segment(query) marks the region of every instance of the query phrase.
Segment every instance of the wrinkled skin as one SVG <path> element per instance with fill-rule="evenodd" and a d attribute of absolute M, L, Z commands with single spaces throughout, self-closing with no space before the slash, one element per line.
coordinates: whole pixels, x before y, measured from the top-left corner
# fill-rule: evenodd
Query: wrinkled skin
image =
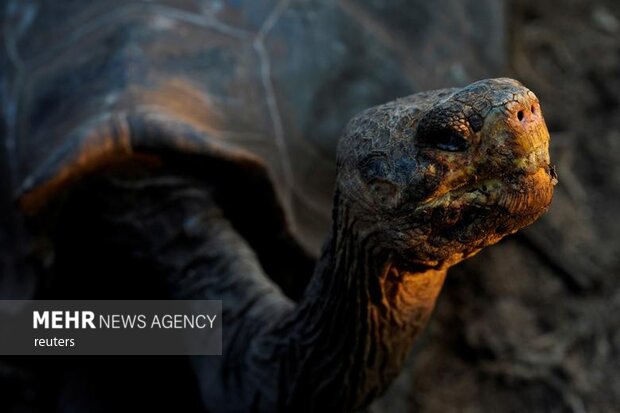
<path fill-rule="evenodd" d="M 474 254 L 484 247 L 534 221 L 549 205 L 556 180 L 548 152 L 549 135 L 536 96 L 516 81 L 509 79 L 493 79 L 477 82 L 463 89 L 443 90 L 416 95 L 365 111 L 351 121 L 340 144 L 338 188 L 352 204 L 367 228 L 390 228 L 382 233 L 382 242 L 394 249 L 397 256 L 409 262 L 431 267 L 450 265 Z"/>
<path fill-rule="evenodd" d="M 322 411 L 356 411 L 384 392 L 399 372 L 413 342 L 429 318 L 449 267 L 537 219 L 549 207 L 556 178 L 548 156 L 549 137 L 536 96 L 511 78 L 479 81 L 465 88 L 424 92 L 364 111 L 350 122 L 339 144 L 332 228 L 307 289 L 297 304 L 286 298 L 263 270 L 254 251 L 232 225 L 217 202 L 218 187 L 173 171 L 157 171 L 154 176 L 112 177 L 96 188 L 98 198 L 86 209 L 111 220 L 102 226 L 113 240 L 124 239 L 122 248 L 140 256 L 165 276 L 172 297 L 223 299 L 223 357 L 193 359 L 205 406 L 214 411 L 307 412 Z M 119 243 L 100 246 L 109 261 Z"/>

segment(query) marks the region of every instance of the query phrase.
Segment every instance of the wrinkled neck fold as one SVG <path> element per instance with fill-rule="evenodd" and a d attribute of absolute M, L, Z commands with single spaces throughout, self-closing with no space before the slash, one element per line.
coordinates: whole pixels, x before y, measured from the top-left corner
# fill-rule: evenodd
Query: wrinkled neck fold
<path fill-rule="evenodd" d="M 392 262 L 389 249 L 377 242 L 372 233 L 364 233 L 356 228 L 356 222 L 349 216 L 347 207 L 336 204 L 332 233 L 325 245 L 313 278 L 297 308 L 272 333 L 281 338 L 279 351 L 295 355 L 294 365 L 286 365 L 283 370 L 288 372 L 290 385 L 286 398 L 286 407 L 298 411 L 313 411 L 324 408 L 348 411 L 360 408 L 382 393 L 399 372 L 415 338 L 427 322 L 445 278 L 446 270 L 429 270 L 414 273 L 397 268 Z"/>

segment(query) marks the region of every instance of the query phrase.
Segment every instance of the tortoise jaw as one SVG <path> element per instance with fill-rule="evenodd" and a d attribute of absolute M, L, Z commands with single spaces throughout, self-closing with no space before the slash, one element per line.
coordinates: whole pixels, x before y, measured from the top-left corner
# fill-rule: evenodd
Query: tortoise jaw
<path fill-rule="evenodd" d="M 516 194 L 522 194 L 546 192 L 551 196 L 553 186 L 558 182 L 555 167 L 550 164 L 548 144 L 543 144 L 532 148 L 526 155 L 516 157 L 504 168 L 510 172 L 506 173 L 502 172 L 491 174 L 481 178 L 472 174 L 474 180 L 470 179 L 444 192 L 422 202 L 416 208 L 416 212 L 420 212 L 438 207 L 463 207 L 471 203 L 481 205 L 491 205 L 498 204 L 506 206 L 511 203 L 506 199 Z"/>
<path fill-rule="evenodd" d="M 545 165 L 530 173 L 518 171 L 511 174 L 484 180 L 452 190 L 424 203 L 416 208 L 416 223 L 409 233 L 409 240 L 402 255 L 407 257 L 408 262 L 429 267 L 454 264 L 475 254 L 483 248 L 499 241 L 505 236 L 531 224 L 545 212 L 551 203 L 554 185 L 557 181 L 552 166 Z"/>
<path fill-rule="evenodd" d="M 554 166 L 548 165 L 523 168 L 511 174 L 502 175 L 481 180 L 452 189 L 439 196 L 426 201 L 416 207 L 416 212 L 422 212 L 431 209 L 441 208 L 460 209 L 475 205 L 482 207 L 500 206 L 512 213 L 524 212 L 528 209 L 546 208 L 551 200 L 553 188 L 558 182 Z"/>

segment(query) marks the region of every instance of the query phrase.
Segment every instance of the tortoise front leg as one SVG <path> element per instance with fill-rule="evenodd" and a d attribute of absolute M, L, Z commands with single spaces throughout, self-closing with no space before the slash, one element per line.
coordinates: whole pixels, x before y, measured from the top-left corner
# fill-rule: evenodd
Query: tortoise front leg
<path fill-rule="evenodd" d="M 203 299 L 222 300 L 223 315 L 223 356 L 193 357 L 203 397 L 209 406 L 223 406 L 226 411 L 247 411 L 257 389 L 247 377 L 255 376 L 243 359 L 252 338 L 272 325 L 292 311 L 294 305 L 265 274 L 254 252 L 225 216 L 214 200 L 213 190 L 203 183 L 184 176 L 171 174 L 135 178 L 114 176 L 96 179 L 96 183 L 89 185 L 89 193 L 96 198 L 89 204 L 98 206 L 99 211 L 92 211 L 104 222 L 105 234 L 96 234 L 109 240 L 102 243 L 110 248 L 122 249 L 124 254 L 129 250 L 136 260 L 143 264 L 138 266 L 157 273 L 157 278 L 165 279 L 170 299 Z M 106 251 L 113 257 L 114 252 Z"/>

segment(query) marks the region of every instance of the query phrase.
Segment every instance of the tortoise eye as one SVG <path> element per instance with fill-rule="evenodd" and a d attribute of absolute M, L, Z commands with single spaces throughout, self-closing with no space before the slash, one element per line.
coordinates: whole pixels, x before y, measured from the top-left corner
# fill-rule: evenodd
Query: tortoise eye
<path fill-rule="evenodd" d="M 443 129 L 433 134 L 431 139 L 428 139 L 427 144 L 432 147 L 442 150 L 453 152 L 464 151 L 469 147 L 469 143 L 467 139 L 461 134 L 451 129 Z"/>
<path fill-rule="evenodd" d="M 483 118 L 477 119 L 474 113 L 468 118 L 466 114 L 466 109 L 461 104 L 457 105 L 449 105 L 446 104 L 437 106 L 426 113 L 417 126 L 415 142 L 417 146 L 431 148 L 451 152 L 459 152 L 464 151 L 469 148 L 470 143 L 469 139 L 475 137 L 471 135 L 477 128 L 481 128 L 484 122 Z"/>

